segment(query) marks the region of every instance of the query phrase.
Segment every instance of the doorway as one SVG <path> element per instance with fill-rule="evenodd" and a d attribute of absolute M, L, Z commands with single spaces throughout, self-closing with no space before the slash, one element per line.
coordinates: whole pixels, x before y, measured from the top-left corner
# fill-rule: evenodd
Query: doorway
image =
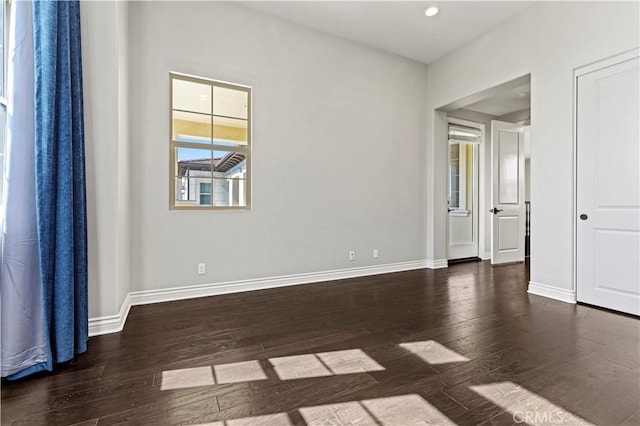
<path fill-rule="evenodd" d="M 530 173 L 532 136 L 530 108 L 531 90 L 530 76 L 526 75 L 457 101 L 436 110 L 445 116 L 449 125 L 461 124 L 471 129 L 481 130 L 482 134 L 475 143 L 473 161 L 477 164 L 473 178 L 477 179 L 472 189 L 477 195 L 477 202 L 471 204 L 474 209 L 456 209 L 450 202 L 456 196 L 451 181 L 456 178 L 451 166 L 456 160 L 455 155 L 461 148 L 453 148 L 449 131 L 446 138 L 442 132 L 441 140 L 446 140 L 448 152 L 447 163 L 447 261 L 472 258 L 491 261 L 495 264 L 523 261 L 529 256 L 530 218 L 533 211 L 530 193 L 531 180 Z M 500 126 L 501 122 L 502 130 L 509 126 L 508 132 L 516 132 L 517 138 L 509 140 L 510 133 L 504 133 L 503 157 L 493 155 L 500 152 L 499 141 L 491 141 L 500 134 L 493 135 L 492 126 Z M 515 188 L 516 204 L 512 198 L 500 200 L 500 186 L 495 184 L 500 182 L 501 176 L 505 191 Z M 509 171 L 516 176 L 515 184 L 509 187 L 504 178 Z M 469 223 L 476 223 L 475 227 L 469 232 Z M 504 232 L 495 232 L 499 224 Z M 465 213 L 471 217 L 465 222 Z M 503 255 L 509 251 L 510 256 L 499 256 Z M 511 163 L 503 161 L 510 158 Z M 512 207 L 516 207 L 516 216 Z M 509 213 L 505 207 L 511 208 Z"/>

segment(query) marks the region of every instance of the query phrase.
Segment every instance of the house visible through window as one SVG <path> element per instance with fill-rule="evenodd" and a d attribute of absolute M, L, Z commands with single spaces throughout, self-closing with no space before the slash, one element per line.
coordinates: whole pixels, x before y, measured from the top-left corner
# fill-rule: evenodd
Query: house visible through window
<path fill-rule="evenodd" d="M 200 201 L 200 205 L 210 205 L 211 203 L 211 183 L 207 182 L 201 182 L 200 185 L 200 193 L 199 197 Z"/>
<path fill-rule="evenodd" d="M 170 153 L 172 172 L 172 179 L 170 187 L 171 209 L 247 209 L 250 205 L 251 123 L 251 87 L 243 86 L 206 79 L 171 73 L 171 130 Z"/>

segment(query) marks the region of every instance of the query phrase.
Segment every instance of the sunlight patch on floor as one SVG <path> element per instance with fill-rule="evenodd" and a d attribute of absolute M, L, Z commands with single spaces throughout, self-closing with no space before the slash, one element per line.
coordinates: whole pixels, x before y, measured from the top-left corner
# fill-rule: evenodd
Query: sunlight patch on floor
<path fill-rule="evenodd" d="M 385 370 L 385 369 L 360 349 L 350 349 L 352 350 L 347 350 L 319 353 L 317 353 L 318 358 L 336 375 L 345 374 L 350 374 Z"/>
<path fill-rule="evenodd" d="M 373 414 L 380 424 L 385 425 L 420 425 L 424 424 L 445 425 L 456 425 L 451 420 L 420 396 L 415 394 L 405 395 L 367 400 L 361 402 L 371 414 Z"/>
<path fill-rule="evenodd" d="M 348 402 L 301 408 L 298 410 L 308 425 L 351 425 L 355 424 L 360 425 L 377 425 L 375 420 L 359 402 L 356 401 L 352 402 Z"/>
<path fill-rule="evenodd" d="M 195 425 L 196 426 L 292 426 L 293 424 L 286 413 L 277 413 L 275 414 L 268 415 L 249 417 L 215 422 Z"/>
<path fill-rule="evenodd" d="M 272 358 L 269 359 L 276 373 L 281 380 L 289 380 L 293 379 L 331 376 L 332 374 L 322 362 L 313 354 L 306 354 L 304 355 L 298 355 L 282 357 Z"/>
<path fill-rule="evenodd" d="M 511 382 L 501 382 L 483 385 L 470 386 L 470 389 L 512 414 L 515 423 L 525 423 L 532 426 L 552 424 L 557 425 L 592 425 L 592 424 L 544 398 L 518 385 Z"/>
<path fill-rule="evenodd" d="M 200 367 L 162 371 L 161 390 L 166 390 L 204 386 L 214 385 L 215 383 L 211 367 Z"/>
<path fill-rule="evenodd" d="M 420 396 L 415 394 L 348 402 L 300 408 L 299 411 L 305 421 L 309 425 L 379 425 L 386 426 L 409 425 L 456 425 L 452 421 Z"/>
<path fill-rule="evenodd" d="M 450 363 L 463 362 L 469 361 L 469 359 L 448 348 L 433 340 L 423 341 L 405 343 L 401 343 L 399 346 L 418 356 L 428 363 L 433 365 Z"/>
<path fill-rule="evenodd" d="M 262 380 L 268 379 L 258 360 L 249 361 L 226 364 L 214 365 L 215 379 L 218 384 L 235 383 Z"/>
<path fill-rule="evenodd" d="M 374 371 L 381 371 L 385 369 L 360 349 L 346 350 L 299 355 L 271 358 L 269 359 L 276 373 L 281 380 L 286 380 L 348 374 L 353 374 Z"/>
<path fill-rule="evenodd" d="M 351 401 L 299 408 L 298 412 L 308 426 L 330 425 L 335 426 L 351 425 L 368 426 L 398 426 L 421 425 L 433 425 L 456 426 L 453 422 L 435 407 L 419 395 L 415 394 L 407 394 L 397 396 L 377 398 L 358 401 Z M 276 413 L 265 415 L 198 424 L 197 426 L 291 426 L 293 422 L 287 413 Z"/>
<path fill-rule="evenodd" d="M 385 369 L 360 349 L 350 349 L 346 350 L 270 358 L 269 360 L 276 374 L 280 380 L 288 380 L 362 373 L 374 371 L 381 371 Z M 221 384 L 241 383 L 269 379 L 261 365 L 259 359 L 240 362 L 201 367 L 162 371 L 161 390 L 165 390 Z"/>

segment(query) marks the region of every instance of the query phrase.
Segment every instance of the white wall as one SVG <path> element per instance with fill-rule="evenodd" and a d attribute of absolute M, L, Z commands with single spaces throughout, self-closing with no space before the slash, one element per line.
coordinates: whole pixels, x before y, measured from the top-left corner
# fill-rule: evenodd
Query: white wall
<path fill-rule="evenodd" d="M 128 4 L 121 2 L 116 2 L 116 37 L 118 49 L 117 64 L 117 79 L 118 133 L 117 144 L 118 150 L 117 157 L 118 161 L 117 168 L 118 195 L 117 202 L 117 231 L 116 264 L 117 272 L 116 293 L 117 307 L 121 306 L 130 290 L 131 243 L 130 236 L 130 229 L 131 205 L 130 201 L 131 191 L 131 176 L 129 128 L 130 103 L 129 90 L 129 65 Z"/>
<path fill-rule="evenodd" d="M 215 2 L 138 2 L 120 6 L 111 2 L 82 2 L 89 231 L 90 288 L 90 318 L 116 314 L 127 291 L 153 289 L 416 260 L 446 258 L 446 146 L 433 143 L 434 124 L 435 108 L 531 72 L 533 137 L 532 198 L 536 200 L 532 241 L 532 281 L 571 290 L 572 154 L 572 69 L 638 46 L 638 3 L 541 3 L 429 66 L 371 49 L 293 25 L 234 4 Z M 169 124 L 168 74 L 170 70 L 254 85 L 254 159 L 253 210 L 248 212 L 169 212 L 168 151 Z M 207 262 L 208 275 L 196 276 L 198 262 Z M 348 262 L 347 251 L 358 250 L 357 262 Z M 379 248 L 381 257 L 375 261 L 370 256 L 372 248 Z"/>
<path fill-rule="evenodd" d="M 428 169 L 433 171 L 428 187 L 428 235 L 435 238 L 427 240 L 427 260 L 444 258 L 445 241 L 438 229 L 444 229 L 446 221 L 446 144 L 434 143 L 433 131 L 434 109 L 531 72 L 531 114 L 532 126 L 531 197 L 535 202 L 535 212 L 532 216 L 531 265 L 531 280 L 569 292 L 573 291 L 572 272 L 573 169 L 572 165 L 573 69 L 639 46 L 639 3 L 584 2 L 547 3 L 541 2 L 469 44 L 429 65 L 428 99 L 429 103 L 427 151 Z"/>
<path fill-rule="evenodd" d="M 426 65 L 303 28 L 235 4 L 216 2 L 136 2 L 129 5 L 130 56 L 131 224 L 131 290 L 144 290 L 292 274 L 425 259 L 425 211 Z M 253 211 L 169 211 L 169 71 L 175 71 L 254 86 Z M 207 262 L 207 275 L 197 276 L 195 264 Z M 348 261 L 348 250 L 357 250 L 357 261 Z M 372 259 L 372 248 L 380 249 L 380 259 Z"/>
<path fill-rule="evenodd" d="M 81 25 L 82 37 L 87 193 L 89 276 L 89 317 L 93 318 L 117 314 L 129 289 L 129 223 L 128 132 L 127 118 L 128 112 L 128 102 L 126 73 L 127 69 L 127 8 L 126 4 L 113 2 L 82 2 L 81 7 Z"/>

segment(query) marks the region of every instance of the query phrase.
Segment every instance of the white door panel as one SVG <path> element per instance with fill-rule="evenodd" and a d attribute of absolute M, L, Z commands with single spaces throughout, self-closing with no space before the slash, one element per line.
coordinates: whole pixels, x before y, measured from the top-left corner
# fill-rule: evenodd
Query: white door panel
<path fill-rule="evenodd" d="M 501 252 L 512 250 L 517 250 L 518 248 L 520 238 L 519 231 L 519 220 L 518 216 L 498 216 L 497 219 L 499 224 L 498 227 L 500 230 L 498 244 L 498 250 Z"/>
<path fill-rule="evenodd" d="M 577 201 L 576 257 L 577 296 L 580 301 L 633 314 L 640 315 L 640 96 L 640 60 L 635 58 L 578 76 L 577 85 Z"/>
<path fill-rule="evenodd" d="M 453 216 L 449 215 L 449 242 L 450 246 L 474 246 L 475 244 L 474 238 L 473 219 L 472 215 L 466 216 Z M 477 256 L 477 252 L 471 247 L 471 252 L 467 251 L 463 254 L 470 254 L 460 257 L 468 257 Z"/>
<path fill-rule="evenodd" d="M 498 203 L 503 204 L 518 204 L 519 180 L 519 134 L 501 129 L 499 129 L 498 154 L 498 180 L 499 178 L 498 188 L 499 194 L 498 199 Z"/>
<path fill-rule="evenodd" d="M 479 145 L 482 138 L 481 124 L 450 118 L 448 150 L 448 178 L 447 187 L 448 197 L 447 236 L 447 259 L 451 260 L 478 257 L 478 230 L 479 218 L 478 205 Z M 476 142 L 470 142 L 468 138 L 462 137 L 458 140 L 460 135 L 464 136 L 466 129 L 470 132 L 467 136 L 475 135 Z M 461 134 L 453 138 L 451 123 L 456 127 Z"/>
<path fill-rule="evenodd" d="M 492 233 L 492 264 L 498 264 L 524 261 L 525 253 L 525 162 L 523 127 L 515 124 L 497 121 L 492 121 L 492 204 L 493 208 Z"/>

